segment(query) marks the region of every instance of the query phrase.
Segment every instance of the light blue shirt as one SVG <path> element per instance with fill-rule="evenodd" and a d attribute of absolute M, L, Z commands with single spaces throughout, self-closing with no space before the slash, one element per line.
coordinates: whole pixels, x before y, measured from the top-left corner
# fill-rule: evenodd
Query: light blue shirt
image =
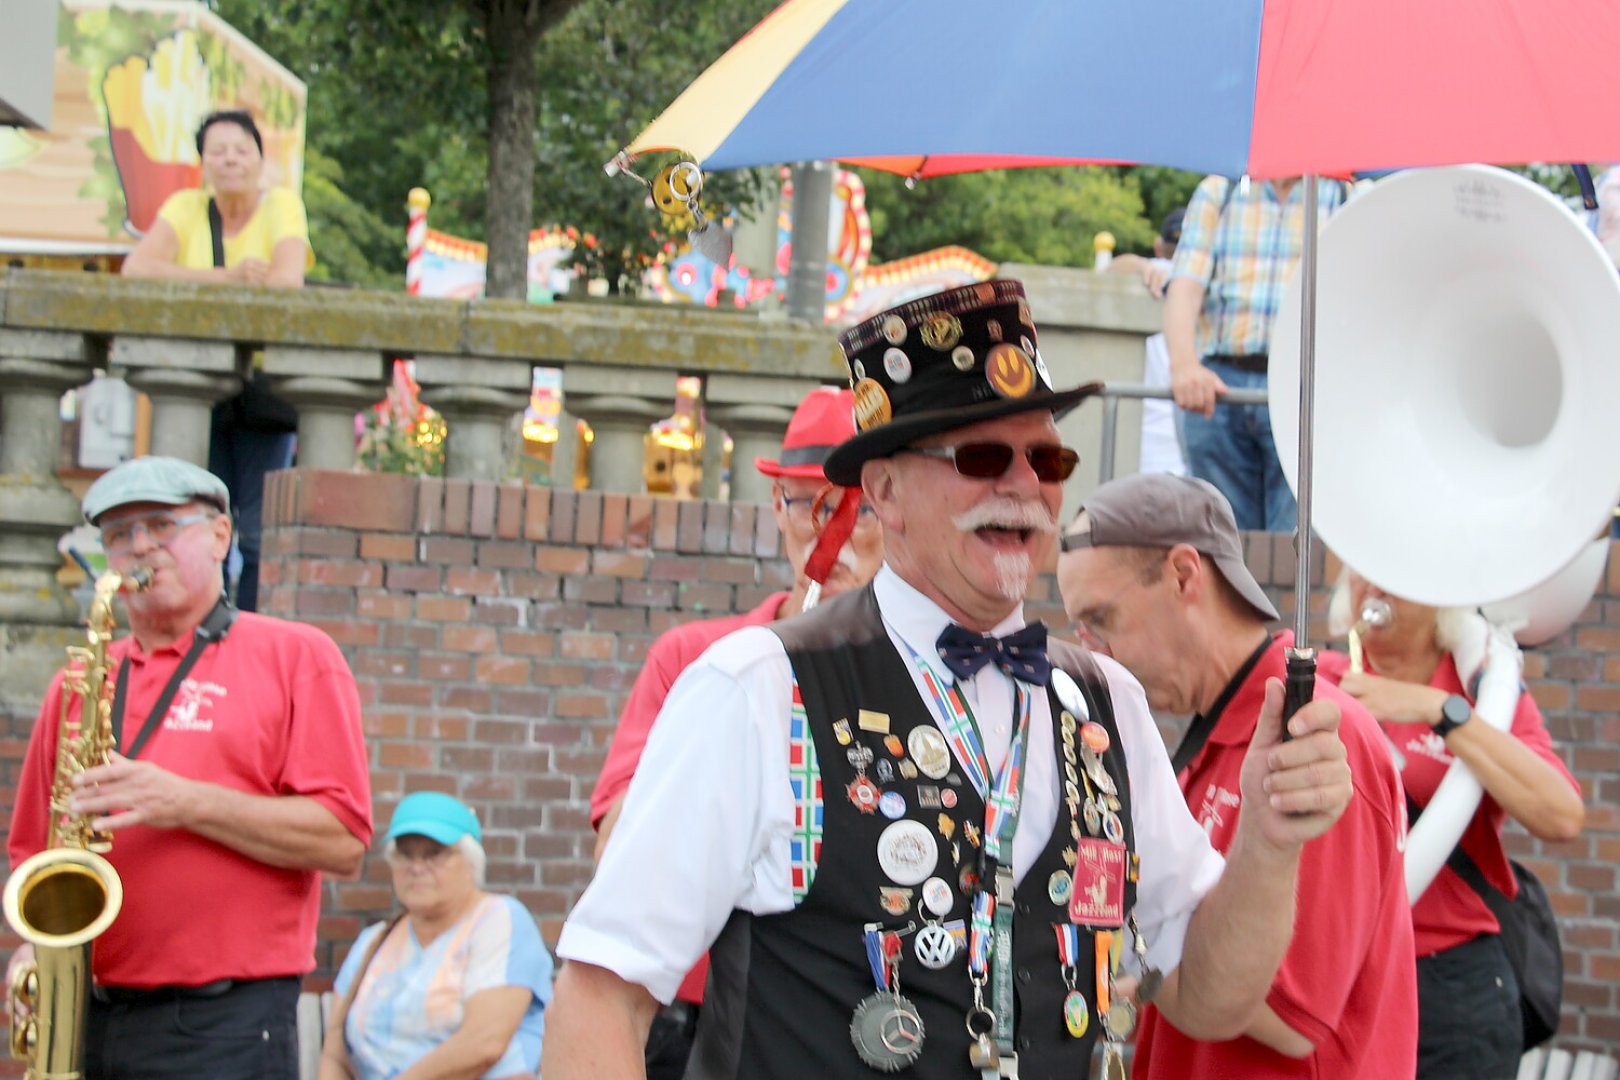
<path fill-rule="evenodd" d="M 543 1028 L 543 1011 L 551 995 L 553 963 L 529 911 L 513 897 L 490 895 L 481 900 L 468 915 L 424 948 L 418 942 L 408 920 L 403 920 L 378 950 L 364 975 L 345 1022 L 346 1045 L 358 1080 L 389 1080 L 426 1055 L 461 1027 L 466 1000 L 483 990 L 516 985 L 532 991 L 531 1002 L 503 1056 L 484 1076 L 485 1080 L 538 1076 Z M 339 995 L 346 993 L 362 957 L 386 924 L 380 923 L 365 928 L 348 954 L 334 986 Z"/>

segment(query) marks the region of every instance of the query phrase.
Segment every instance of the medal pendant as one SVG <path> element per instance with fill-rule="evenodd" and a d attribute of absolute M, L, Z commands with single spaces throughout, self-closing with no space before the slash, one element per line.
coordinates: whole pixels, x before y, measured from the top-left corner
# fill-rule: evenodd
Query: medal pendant
<path fill-rule="evenodd" d="M 1107 1042 L 1104 1047 L 1102 1076 L 1104 1080 L 1127 1080 L 1127 1074 L 1122 1050 L 1118 1044 L 1111 1042 Z"/>
<path fill-rule="evenodd" d="M 1070 1036 L 1078 1039 L 1084 1037 L 1089 1027 L 1090 1010 L 1083 994 L 1078 990 L 1071 990 L 1064 999 L 1063 1010 L 1065 1026 Z"/>
<path fill-rule="evenodd" d="M 881 794 L 877 786 L 862 773 L 846 787 L 847 796 L 862 814 L 872 814 L 877 810 Z"/>
<path fill-rule="evenodd" d="M 923 1022 L 915 1004 L 901 994 L 879 991 L 862 1000 L 855 1009 L 850 1026 L 851 1039 L 858 1055 L 865 1064 L 880 1072 L 893 1073 L 908 1067 L 921 1056 L 925 1035 Z"/>
<path fill-rule="evenodd" d="M 1107 1011 L 1102 1015 L 1102 1023 L 1109 1040 L 1115 1042 L 1124 1042 L 1130 1038 L 1136 1025 L 1136 1007 L 1129 999 L 1121 996 L 1114 996 Z"/>

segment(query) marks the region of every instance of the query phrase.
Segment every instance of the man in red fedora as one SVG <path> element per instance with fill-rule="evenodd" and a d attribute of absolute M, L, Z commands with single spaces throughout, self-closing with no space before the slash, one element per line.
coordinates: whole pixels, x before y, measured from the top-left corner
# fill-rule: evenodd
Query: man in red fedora
<path fill-rule="evenodd" d="M 852 392 L 822 386 L 811 392 L 792 415 L 779 459 L 755 458 L 755 467 L 772 480 L 772 505 L 786 554 L 795 574 L 792 591 L 774 593 L 748 613 L 688 623 L 666 632 L 654 643 L 631 690 L 591 800 L 592 824 L 598 831 L 595 855 L 600 859 L 660 708 L 677 676 L 712 644 L 737 629 L 771 623 L 813 607 L 816 596 L 830 597 L 863 585 L 875 575 L 882 558 L 882 532 L 872 508 L 862 504 L 859 490 L 828 484 L 822 465 L 833 448 L 855 434 Z M 647 1041 L 646 1062 L 649 1080 L 684 1076 L 709 967 L 705 957 L 684 977 L 674 1002 L 655 1018 Z"/>

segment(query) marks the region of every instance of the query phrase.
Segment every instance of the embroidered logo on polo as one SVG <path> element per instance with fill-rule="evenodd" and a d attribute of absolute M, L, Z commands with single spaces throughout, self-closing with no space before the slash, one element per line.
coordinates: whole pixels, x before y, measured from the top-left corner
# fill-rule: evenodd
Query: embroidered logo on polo
<path fill-rule="evenodd" d="M 796 677 L 792 685 L 789 731 L 789 777 L 794 806 L 793 832 L 790 839 L 790 888 L 795 905 L 802 901 L 810 889 L 820 858 L 824 824 L 824 811 L 822 781 L 814 741 L 811 735 L 799 685 Z"/>
<path fill-rule="evenodd" d="M 174 701 L 167 711 L 162 726 L 164 730 L 210 732 L 214 727 L 213 708 L 216 698 L 222 699 L 228 696 L 227 688 L 219 684 L 188 677 L 181 682 Z"/>

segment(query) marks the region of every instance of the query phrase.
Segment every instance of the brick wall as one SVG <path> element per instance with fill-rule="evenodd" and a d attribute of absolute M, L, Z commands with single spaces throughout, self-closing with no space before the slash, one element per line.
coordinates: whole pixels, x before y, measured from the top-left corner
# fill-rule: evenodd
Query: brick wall
<path fill-rule="evenodd" d="M 622 701 L 654 637 L 678 622 L 748 609 L 789 580 L 768 508 L 476 483 L 294 469 L 271 478 L 262 591 L 266 611 L 320 626 L 344 647 L 361 688 L 379 825 L 405 791 L 431 788 L 452 792 L 477 807 L 486 827 L 490 885 L 518 895 L 535 913 L 549 942 L 591 873 L 587 801 Z M 1556 642 L 1527 655 L 1526 674 L 1552 731 L 1585 788 L 1589 809 L 1587 832 L 1570 845 L 1543 846 L 1518 833 L 1511 845 L 1545 881 L 1564 926 L 1567 968 L 1564 1045 L 1620 1049 L 1620 903 L 1614 871 L 1620 849 L 1620 568 L 1612 564 L 1605 585 L 1578 625 Z M 392 906 L 385 866 L 373 856 L 360 881 L 327 883 L 315 985 L 324 985 L 360 927 Z M 1256 534 L 1247 539 L 1250 566 L 1284 611 L 1291 610 L 1294 563 L 1289 537 Z M 1034 585 L 1030 614 L 1064 625 L 1054 583 L 1048 575 Z M 21 749 L 19 719 L 0 748 L 8 780 Z"/>

